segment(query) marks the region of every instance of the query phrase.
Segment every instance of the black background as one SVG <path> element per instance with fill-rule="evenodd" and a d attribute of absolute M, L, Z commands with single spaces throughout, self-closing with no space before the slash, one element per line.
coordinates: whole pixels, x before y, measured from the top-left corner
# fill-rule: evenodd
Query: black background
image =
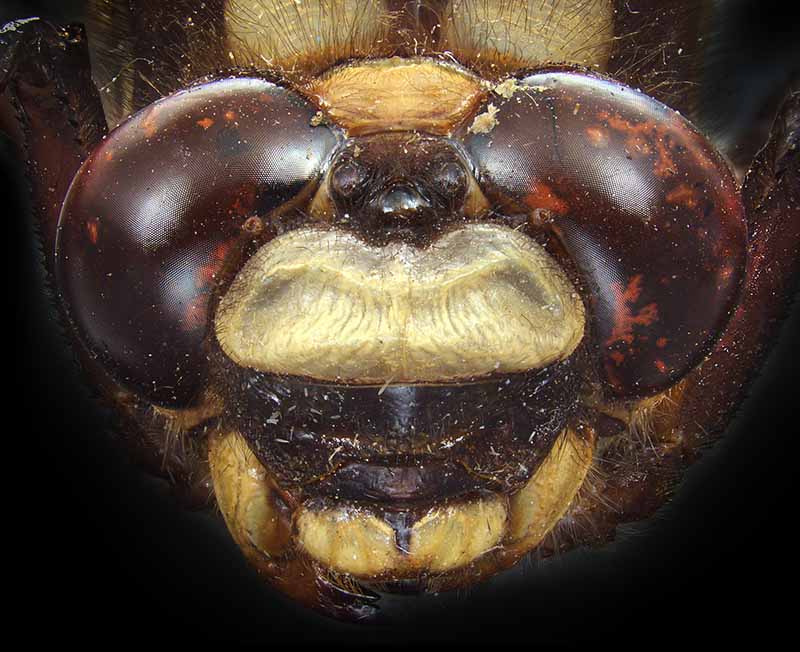
<path fill-rule="evenodd" d="M 513 634 L 527 647 L 547 643 L 603 642 L 610 645 L 695 644 L 775 644 L 792 628 L 795 610 L 797 518 L 795 439 L 800 317 L 797 301 L 766 367 L 726 437 L 688 472 L 675 498 L 650 521 L 625 528 L 618 542 L 600 550 L 578 551 L 541 564 L 525 563 L 464 595 L 396 599 L 389 609 L 395 623 L 382 626 L 348 626 L 325 619 L 287 602 L 256 579 L 215 519 L 180 509 L 159 483 L 139 472 L 105 436 L 106 417 L 91 400 L 54 323 L 55 313 L 46 301 L 43 277 L 28 218 L 19 163 L 12 159 L 7 143 L 0 143 L 8 235 L 5 246 L 13 308 L 6 311 L 5 349 L 14 355 L 14 366 L 5 370 L 3 449 L 5 572 L 15 577 L 5 596 L 16 604 L 14 620 L 31 641 L 105 644 L 240 641 L 287 645 L 315 641 L 387 645 L 456 638 L 500 644 Z M 796 24 L 779 3 L 733 2 L 724 24 L 713 103 L 717 128 L 751 121 L 761 102 L 800 67 Z M 9 18 L 40 14 L 58 20 L 79 18 L 81 2 L 0 2 L 0 23 Z"/>

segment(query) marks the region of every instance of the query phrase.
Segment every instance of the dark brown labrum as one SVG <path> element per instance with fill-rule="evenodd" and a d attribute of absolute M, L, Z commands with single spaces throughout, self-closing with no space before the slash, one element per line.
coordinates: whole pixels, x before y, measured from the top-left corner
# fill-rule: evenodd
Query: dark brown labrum
<path fill-rule="evenodd" d="M 492 99 L 493 127 L 486 133 L 465 133 L 466 149 L 475 160 L 482 188 L 495 202 L 510 202 L 531 215 L 531 228 L 551 230 L 560 240 L 589 285 L 601 372 L 612 394 L 619 396 L 645 395 L 670 386 L 703 358 L 722 331 L 737 299 L 746 260 L 746 228 L 743 208 L 732 174 L 713 146 L 676 112 L 640 92 L 611 81 L 571 72 L 548 72 L 526 77 L 512 96 Z"/>
<path fill-rule="evenodd" d="M 76 176 L 60 217 L 56 267 L 59 285 L 70 316 L 85 343 L 119 381 L 158 404 L 185 405 L 198 393 L 206 361 L 202 345 L 209 321 L 209 299 L 229 254 L 255 235 L 248 220 L 255 215 L 264 216 L 291 199 L 317 176 L 337 138 L 328 127 L 310 125 L 316 109 L 296 94 L 262 79 L 229 78 L 200 85 L 156 102 L 124 123 L 97 147 Z"/>
<path fill-rule="evenodd" d="M 410 464 L 409 460 L 447 460 L 456 462 L 491 485 L 507 489 L 526 481 L 550 449 L 552 443 L 570 419 L 576 416 L 587 363 L 581 349 L 566 360 L 535 371 L 458 384 L 389 385 L 385 387 L 314 383 L 305 378 L 279 376 L 237 366 L 219 351 L 214 353 L 219 383 L 229 407 L 230 426 L 240 431 L 259 459 L 284 485 L 296 486 L 308 484 L 350 463 L 367 460 L 375 464 L 390 467 Z"/>

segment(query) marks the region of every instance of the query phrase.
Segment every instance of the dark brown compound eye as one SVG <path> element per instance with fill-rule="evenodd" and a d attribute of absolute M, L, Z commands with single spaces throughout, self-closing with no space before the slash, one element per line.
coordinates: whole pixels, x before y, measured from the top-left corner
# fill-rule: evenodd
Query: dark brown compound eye
<path fill-rule="evenodd" d="M 158 101 L 132 117 L 111 133 L 84 163 L 74 180 L 62 210 L 57 245 L 56 276 L 67 311 L 89 351 L 99 359 L 117 380 L 155 403 L 174 405 L 190 404 L 201 389 L 206 360 L 202 344 L 209 325 L 209 299 L 221 269 L 243 235 L 253 237 L 254 216 L 263 217 L 292 198 L 317 177 L 337 138 L 326 126 L 311 126 L 316 109 L 292 92 L 259 78 L 231 78 L 202 84 Z"/>
<path fill-rule="evenodd" d="M 600 372 L 611 394 L 621 397 L 646 395 L 671 385 L 702 359 L 716 340 L 737 300 L 746 258 L 746 220 L 735 182 L 727 166 L 710 143 L 679 114 L 642 93 L 613 82 L 571 72 L 533 74 L 518 83 L 513 94 L 493 99 L 465 137 L 465 146 L 474 159 L 484 191 L 496 201 L 512 200 L 531 214 L 531 228 L 548 228 L 558 237 L 583 276 L 590 295 L 593 330 L 600 353 Z"/>

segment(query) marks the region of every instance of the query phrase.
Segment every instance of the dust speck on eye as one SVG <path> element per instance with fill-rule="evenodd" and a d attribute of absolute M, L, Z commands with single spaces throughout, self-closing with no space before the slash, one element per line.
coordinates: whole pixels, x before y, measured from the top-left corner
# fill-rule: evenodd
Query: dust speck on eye
<path fill-rule="evenodd" d="M 511 98 L 520 88 L 520 86 L 517 79 L 513 78 L 509 78 L 493 87 L 493 92 L 498 95 L 507 99 Z"/>
<path fill-rule="evenodd" d="M 476 116 L 472 124 L 468 129 L 468 133 L 479 134 L 489 133 L 498 123 L 496 116 L 498 109 L 495 105 L 490 103 L 487 107 L 486 111 Z"/>
<path fill-rule="evenodd" d="M 325 116 L 321 110 L 315 113 L 312 117 L 310 121 L 310 126 L 315 127 L 320 125 L 324 122 Z"/>

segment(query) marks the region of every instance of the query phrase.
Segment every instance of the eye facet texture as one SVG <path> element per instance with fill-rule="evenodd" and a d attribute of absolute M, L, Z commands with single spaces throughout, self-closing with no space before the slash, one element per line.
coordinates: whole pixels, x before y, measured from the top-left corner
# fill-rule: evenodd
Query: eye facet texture
<path fill-rule="evenodd" d="M 496 201 L 512 200 L 558 237 L 582 274 L 590 295 L 594 335 L 600 354 L 600 373 L 612 394 L 621 397 L 647 394 L 670 386 L 703 358 L 722 329 L 737 298 L 746 259 L 746 226 L 743 208 L 731 172 L 711 144 L 677 113 L 644 94 L 614 82 L 574 73 L 553 72 L 534 74 L 515 84 L 508 84 L 487 109 L 488 127 L 466 136 L 466 148 L 475 160 L 483 190 Z"/>
<path fill-rule="evenodd" d="M 245 220 L 255 215 L 264 216 L 298 194 L 317 175 L 336 138 L 327 127 L 310 125 L 316 109 L 293 93 L 262 79 L 231 78 L 199 85 L 156 102 L 122 124 L 93 152 L 76 176 L 62 210 L 57 243 L 56 274 L 67 310 L 88 349 L 100 358 L 116 379 L 156 403 L 176 405 L 187 404 L 198 394 L 205 358 L 202 343 L 207 331 L 210 297 L 227 256 L 246 236 Z"/>

